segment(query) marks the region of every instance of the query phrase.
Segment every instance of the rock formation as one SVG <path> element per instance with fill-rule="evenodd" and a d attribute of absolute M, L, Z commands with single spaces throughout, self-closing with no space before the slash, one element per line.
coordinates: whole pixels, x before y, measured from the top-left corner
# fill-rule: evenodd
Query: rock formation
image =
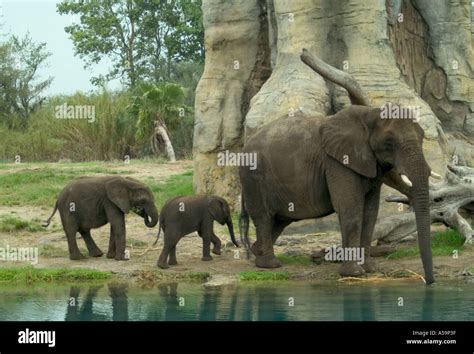
<path fill-rule="evenodd" d="M 294 1 L 270 0 L 203 0 L 206 56 L 205 70 L 198 86 L 195 104 L 194 162 L 195 170 L 194 185 L 197 192 L 213 192 L 231 200 L 237 207 L 240 190 L 237 167 L 217 165 L 217 153 L 225 151 L 240 151 L 245 135 L 265 123 L 286 115 L 290 120 L 295 113 L 311 116 L 316 113 L 328 115 L 349 104 L 346 90 L 325 81 L 299 59 L 302 48 L 307 48 L 331 65 L 347 72 L 356 78 L 375 106 L 388 102 L 420 107 L 420 123 L 426 134 L 425 153 L 432 168 L 442 174 L 449 159 L 463 160 L 474 167 L 474 118 L 473 41 L 471 29 L 471 2 L 467 0 L 453 2 L 421 0 L 372 0 L 363 2 L 355 0 L 302 0 Z M 385 215 L 395 212 L 396 206 L 381 202 Z M 386 187 L 382 199 L 390 192 Z"/>

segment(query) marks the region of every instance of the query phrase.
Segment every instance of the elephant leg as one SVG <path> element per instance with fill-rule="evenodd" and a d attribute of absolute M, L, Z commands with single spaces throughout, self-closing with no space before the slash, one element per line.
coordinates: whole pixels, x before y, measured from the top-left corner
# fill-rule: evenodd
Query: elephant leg
<path fill-rule="evenodd" d="M 96 244 L 92 238 L 90 231 L 91 230 L 87 230 L 83 231 L 80 231 L 81 234 L 85 242 L 90 256 L 95 257 L 100 257 L 104 254 L 103 253 Z"/>
<path fill-rule="evenodd" d="M 252 250 L 256 256 L 256 266 L 262 268 L 274 268 L 281 267 L 281 262 L 276 258 L 274 254 L 273 243 L 273 234 L 274 222 L 271 217 L 260 218 L 257 222 L 254 221 L 256 228 L 257 240 L 252 246 Z"/>
<path fill-rule="evenodd" d="M 111 259 L 115 258 L 116 250 L 115 238 L 113 234 L 113 230 L 111 225 L 110 227 L 110 231 L 109 244 L 108 251 L 106 257 Z"/>
<path fill-rule="evenodd" d="M 365 274 L 365 270 L 357 262 L 356 256 L 361 254 L 360 246 L 361 244 L 361 235 L 363 219 L 363 209 L 365 201 L 365 196 L 362 191 L 360 178 L 352 171 L 341 165 L 336 165 L 334 168 L 327 171 L 328 188 L 330 193 L 331 201 L 338 216 L 341 228 L 343 255 L 343 263 L 339 272 L 341 276 L 359 276 Z"/>
<path fill-rule="evenodd" d="M 179 239 L 178 235 L 167 229 L 167 231 L 165 231 L 164 238 L 164 245 L 161 253 L 159 257 L 157 262 L 157 266 L 162 269 L 166 269 L 169 268 L 168 261 L 168 257 L 171 253 L 172 249 L 176 247 L 177 242 Z"/>
<path fill-rule="evenodd" d="M 370 249 L 374 230 L 378 213 L 379 208 L 379 204 L 381 185 L 379 185 L 368 193 L 365 200 L 363 214 L 363 220 L 361 236 L 361 247 L 364 252 L 364 261 L 362 266 L 366 272 L 370 273 L 376 271 L 376 267 L 375 262 L 370 256 Z"/>
<path fill-rule="evenodd" d="M 272 233 L 272 240 L 273 244 L 275 243 L 277 239 L 283 231 L 292 221 L 282 220 L 275 219 L 273 224 Z"/>
<path fill-rule="evenodd" d="M 203 244 L 203 252 L 202 261 L 210 261 L 213 259 L 210 253 L 210 247 L 212 236 L 212 225 L 211 223 L 211 227 L 206 227 L 204 226 L 202 231 L 198 231 L 199 236 L 202 238 Z"/>
<path fill-rule="evenodd" d="M 177 265 L 176 250 L 176 245 L 172 246 L 174 247 L 171 247 L 169 255 L 168 265 Z"/>
<path fill-rule="evenodd" d="M 111 238 L 113 238 L 115 242 L 115 260 L 126 260 L 125 256 L 126 238 L 126 231 L 124 214 L 117 208 L 115 206 L 111 207 L 106 207 L 107 217 L 111 225 Z"/>
<path fill-rule="evenodd" d="M 221 255 L 221 246 L 222 244 L 219 238 L 212 232 L 211 237 L 211 243 L 213 244 L 212 253 L 216 254 L 217 255 Z"/>
<path fill-rule="evenodd" d="M 64 230 L 66 234 L 68 246 L 69 256 L 71 260 L 78 260 L 86 258 L 80 251 L 77 244 L 76 236 L 78 229 L 74 221 L 69 218 L 64 218 L 61 214 L 61 219 Z"/>

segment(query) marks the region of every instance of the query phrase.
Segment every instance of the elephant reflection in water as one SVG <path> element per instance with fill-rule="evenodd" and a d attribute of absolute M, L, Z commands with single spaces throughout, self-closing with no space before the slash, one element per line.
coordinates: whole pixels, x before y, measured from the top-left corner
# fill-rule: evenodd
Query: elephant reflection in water
<path fill-rule="evenodd" d="M 179 320 L 188 320 L 213 321 L 217 320 L 217 315 L 219 308 L 218 304 L 219 304 L 221 296 L 221 290 L 217 288 L 205 289 L 202 298 L 194 302 L 185 296 L 179 296 L 177 291 L 178 287 L 178 283 L 166 283 L 158 285 L 159 294 L 164 301 L 165 311 L 164 318 L 159 319 L 172 321 Z M 185 309 L 189 316 L 182 312 Z M 190 308 L 192 305 L 194 308 Z"/>
<path fill-rule="evenodd" d="M 432 321 L 434 308 L 434 292 L 432 288 L 426 287 L 419 292 L 414 287 L 413 292 L 407 292 L 406 288 L 402 293 L 395 288 L 387 285 L 382 287 L 356 287 L 358 288 L 348 287 L 343 293 L 344 321 L 364 321 L 393 320 Z"/>
<path fill-rule="evenodd" d="M 227 320 L 231 321 L 240 320 L 253 320 L 256 313 L 257 320 L 268 320 L 275 319 L 284 320 L 285 316 L 282 317 L 282 309 L 286 304 L 277 305 L 274 300 L 275 298 L 275 289 L 259 288 L 255 289 L 251 288 L 227 287 L 205 287 L 201 296 L 197 295 L 196 301 L 188 297 L 184 294 L 178 294 L 178 283 L 166 283 L 158 285 L 159 294 L 163 300 L 165 308 L 164 317 L 160 318 L 152 318 L 155 320 L 189 320 L 206 321 Z M 279 314 L 280 317 L 275 318 L 275 314 Z"/>
<path fill-rule="evenodd" d="M 111 317 L 104 313 L 94 312 L 93 305 L 99 291 L 104 285 L 99 285 L 97 286 L 90 286 L 81 304 L 79 302 L 79 296 L 82 288 L 75 286 L 71 286 L 66 310 L 65 321 L 109 321 Z M 128 297 L 127 299 L 128 284 L 123 284 L 112 283 L 108 285 L 109 295 L 112 301 L 112 321 L 128 321 Z"/>
<path fill-rule="evenodd" d="M 349 286 L 343 290 L 343 321 L 372 321 L 376 320 L 375 315 L 375 306 L 373 292 L 378 290 L 371 287 L 351 287 Z"/>
<path fill-rule="evenodd" d="M 178 286 L 178 283 L 165 283 L 157 285 L 159 291 L 160 297 L 164 300 L 165 308 L 164 318 L 160 318 L 157 320 L 167 320 L 172 321 L 180 319 L 180 311 L 179 311 L 181 299 L 179 299 L 177 290 Z M 185 305 L 185 302 L 182 304 Z"/>

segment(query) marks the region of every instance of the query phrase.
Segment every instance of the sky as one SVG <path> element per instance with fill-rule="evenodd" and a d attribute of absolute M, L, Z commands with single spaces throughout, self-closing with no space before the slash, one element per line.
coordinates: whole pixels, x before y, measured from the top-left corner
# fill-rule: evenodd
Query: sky
<path fill-rule="evenodd" d="M 23 37 L 28 31 L 35 42 L 45 42 L 47 51 L 53 53 L 46 62 L 47 66 L 39 71 L 39 78 L 42 79 L 52 76 L 54 79 L 50 87 L 46 92 L 47 95 L 64 94 L 71 94 L 77 91 L 88 92 L 96 88 L 89 81 L 94 76 L 107 73 L 110 62 L 102 61 L 91 68 L 84 69 L 84 61 L 74 55 L 74 48 L 68 34 L 64 31 L 64 27 L 71 24 L 73 17 L 68 15 L 59 15 L 56 11 L 56 5 L 60 0 L 0 0 L 0 25 L 1 31 L 0 40 L 4 41 L 11 35 Z M 115 89 L 120 87 L 119 80 L 108 83 L 108 88 Z"/>

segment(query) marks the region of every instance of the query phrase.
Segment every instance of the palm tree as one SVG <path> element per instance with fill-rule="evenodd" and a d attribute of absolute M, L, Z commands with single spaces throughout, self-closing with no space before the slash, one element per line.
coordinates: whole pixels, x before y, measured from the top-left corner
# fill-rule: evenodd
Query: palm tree
<path fill-rule="evenodd" d="M 133 97 L 130 107 L 130 111 L 137 119 L 136 127 L 137 127 L 136 137 L 138 141 L 144 141 L 149 138 L 151 151 L 156 155 L 161 155 L 165 150 L 170 162 L 176 162 L 175 153 L 168 133 L 167 124 L 172 129 L 178 125 L 179 121 L 189 109 L 184 103 L 185 97 L 185 93 L 182 87 L 171 83 L 163 82 L 158 84 L 150 83 L 143 83 L 138 86 L 139 94 Z"/>

